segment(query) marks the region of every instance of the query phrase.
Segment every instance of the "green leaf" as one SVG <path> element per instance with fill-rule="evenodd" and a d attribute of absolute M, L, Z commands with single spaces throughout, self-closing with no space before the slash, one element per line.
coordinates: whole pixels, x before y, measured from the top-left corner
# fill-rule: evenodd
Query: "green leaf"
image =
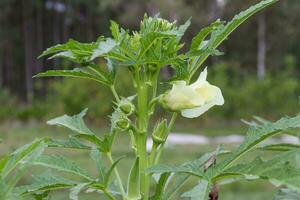
<path fill-rule="evenodd" d="M 177 30 L 178 34 L 176 35 L 178 35 L 178 39 L 180 40 L 184 34 L 191 24 L 191 18 L 187 20 L 184 24 L 179 26 Z"/>
<path fill-rule="evenodd" d="M 78 198 L 79 193 L 83 190 L 92 183 L 82 183 L 75 186 L 76 187 L 71 188 L 69 198 L 72 200 L 79 200 L 79 196 Z"/>
<path fill-rule="evenodd" d="M 60 176 L 52 174 L 49 170 L 44 173 L 39 175 L 33 175 L 33 181 L 31 185 L 21 186 L 16 189 L 16 193 L 22 194 L 22 195 L 40 192 L 60 189 L 71 188 L 79 184 L 78 182 L 66 179 Z"/>
<path fill-rule="evenodd" d="M 203 180 L 199 182 L 197 186 L 196 186 L 191 190 L 187 192 L 186 192 L 181 196 L 183 197 L 190 198 L 192 200 L 205 200 L 209 199 L 209 194 L 211 185 L 208 181 L 204 180 Z"/>
<path fill-rule="evenodd" d="M 237 160 L 245 154 L 251 150 L 257 145 L 266 139 L 279 133 L 282 132 L 289 130 L 293 128 L 299 128 L 300 126 L 300 115 L 299 115 L 295 117 L 285 117 L 273 123 L 270 122 L 265 124 L 261 126 L 252 125 L 248 130 L 247 135 L 244 142 L 238 147 L 238 149 L 229 154 L 226 158 L 219 163 L 218 163 L 216 167 L 212 169 L 214 172 L 211 171 L 212 174 L 217 174 L 228 168 L 231 164 Z"/>
<path fill-rule="evenodd" d="M 115 21 L 111 20 L 110 21 L 111 25 L 110 27 L 111 33 L 113 37 L 115 40 L 119 40 L 119 34 L 120 30 L 119 26 Z"/>
<path fill-rule="evenodd" d="M 5 200 L 7 196 L 7 189 L 8 189 L 7 185 L 4 180 L 2 176 L 0 174 L 0 199 L 1 199 Z"/>
<path fill-rule="evenodd" d="M 164 194 L 165 186 L 167 183 L 169 179 L 171 174 L 169 173 L 164 173 L 162 174 L 161 174 L 157 184 L 156 183 L 156 188 L 155 193 L 151 198 L 151 200 L 153 200 L 162 199 L 162 198 Z"/>
<path fill-rule="evenodd" d="M 90 156 L 92 159 L 96 164 L 97 168 L 100 178 L 100 182 L 104 182 L 105 181 L 105 177 L 106 169 L 104 163 L 102 159 L 103 159 L 102 154 L 98 149 L 92 149 L 90 153 Z"/>
<path fill-rule="evenodd" d="M 95 144 L 100 151 L 106 153 L 110 151 L 111 149 L 113 139 L 114 135 L 113 134 L 109 135 L 104 135 L 104 139 L 102 140 L 98 137 L 96 135 L 82 134 L 77 134 L 73 136 L 77 138 L 83 139 L 92 143 Z"/>
<path fill-rule="evenodd" d="M 203 169 L 199 168 L 199 166 L 192 163 L 189 163 L 186 165 L 177 166 L 173 165 L 162 165 L 164 164 L 153 166 L 151 167 L 146 170 L 147 173 L 185 173 L 203 178 L 205 177 L 205 172 L 204 174 Z"/>
<path fill-rule="evenodd" d="M 10 155 L 9 158 L 4 159 L 2 165 L 1 169 L 2 167 L 1 174 L 4 179 L 12 170 L 14 170 L 17 165 L 20 164 L 30 158 L 30 156 L 34 156 L 36 152 L 36 151 L 40 153 L 46 146 L 44 142 L 44 139 L 38 139 L 31 142 L 33 143 L 27 144 L 19 148 Z"/>
<path fill-rule="evenodd" d="M 196 46 L 201 44 L 203 40 L 207 35 L 207 34 L 211 33 L 211 35 L 210 39 L 207 43 L 204 48 L 215 49 L 238 27 L 250 17 L 256 13 L 278 1 L 279 0 L 265 0 L 251 7 L 235 16 L 232 20 L 225 25 L 220 25 L 215 29 L 212 32 L 209 27 L 201 33 L 200 32 L 198 36 L 196 36 L 193 47 L 197 47 Z M 207 59 L 209 55 L 202 55 L 197 58 L 195 63 L 194 61 L 192 65 L 191 65 L 189 69 L 190 73 L 190 77 L 192 77 L 197 70 L 201 65 Z"/>
<path fill-rule="evenodd" d="M 33 164 L 43 166 L 49 168 L 55 169 L 59 171 L 63 171 L 66 172 L 83 177 L 84 178 L 91 181 L 93 180 L 93 177 L 90 176 L 87 171 L 86 171 L 77 165 L 76 163 L 65 158 L 57 155 L 58 156 L 42 156 L 33 162 Z"/>
<path fill-rule="evenodd" d="M 91 148 L 91 147 L 84 144 L 76 138 L 72 136 L 68 138 L 70 139 L 64 140 L 62 140 L 48 139 L 46 143 L 47 143 L 48 147 L 68 148 L 73 149 L 77 149 L 90 150 Z"/>
<path fill-rule="evenodd" d="M 9 156 L 3 156 L 0 160 L 0 173 L 1 175 L 2 171 L 9 159 Z"/>
<path fill-rule="evenodd" d="M 269 151 L 288 151 L 296 149 L 300 149 L 300 145 L 296 144 L 293 144 L 284 143 L 280 144 L 276 144 L 266 145 L 259 148 L 260 150 Z"/>
<path fill-rule="evenodd" d="M 213 158 L 219 155 L 226 153 L 228 153 L 228 151 L 224 151 L 219 148 L 214 152 L 205 154 L 198 159 L 191 161 L 185 163 L 179 166 L 161 164 L 150 167 L 145 171 L 148 173 L 185 173 L 203 178 L 207 178 L 207 177 L 204 171 L 204 167 L 203 166 Z"/>
<path fill-rule="evenodd" d="M 298 191 L 287 188 L 284 188 L 280 189 L 278 193 L 276 195 L 274 199 L 275 200 L 300 200 L 300 192 Z"/>
<path fill-rule="evenodd" d="M 67 43 L 63 44 L 59 44 L 49 48 L 44 51 L 39 57 L 39 58 L 45 56 L 52 55 L 49 59 L 57 58 L 58 57 L 65 58 L 77 63 L 85 63 L 91 61 L 91 57 L 93 53 L 94 49 L 98 48 L 99 44 L 105 39 L 103 37 L 99 37 L 97 41 L 98 42 L 86 43 L 81 43 L 77 41 L 70 39 Z"/>
<path fill-rule="evenodd" d="M 243 176 L 249 179 L 255 179 L 259 178 L 264 179 L 268 179 L 269 181 L 277 186 L 286 185 L 286 186 L 300 190 L 300 169 L 296 168 L 288 162 L 294 160 L 297 155 L 299 155 L 300 151 L 298 150 L 292 150 L 294 151 L 289 151 L 278 155 L 272 159 L 265 161 L 259 158 L 257 158 L 253 161 L 249 163 L 243 164 L 238 164 L 226 170 L 221 174 L 217 178 L 216 176 L 214 181 L 224 179 L 229 176 Z"/>
<path fill-rule="evenodd" d="M 52 125 L 57 125 L 65 127 L 71 129 L 71 130 L 79 133 L 82 134 L 94 135 L 94 134 L 85 124 L 83 120 L 83 118 L 86 114 L 88 109 L 84 109 L 82 112 L 76 115 L 72 116 L 64 115 L 60 117 L 55 118 L 51 120 L 47 121 L 47 124 Z"/>
<path fill-rule="evenodd" d="M 198 50 L 194 50 L 190 51 L 185 55 L 188 57 L 196 57 L 202 55 L 212 55 L 219 56 L 224 54 L 225 53 L 218 51 L 220 50 L 212 49 L 202 49 Z"/>
<path fill-rule="evenodd" d="M 125 158 L 126 157 L 121 157 L 115 161 L 114 162 L 106 172 L 104 182 L 105 187 L 108 187 L 109 182 L 113 171 L 117 165 L 121 160 Z"/>
<path fill-rule="evenodd" d="M 98 45 L 98 47 L 94 49 L 91 57 L 91 60 L 94 60 L 96 58 L 104 55 L 111 51 L 116 45 L 115 41 L 113 39 L 109 38 L 107 38 L 106 41 L 101 41 Z"/>
<path fill-rule="evenodd" d="M 219 20 L 217 20 L 217 21 L 213 23 L 209 26 L 205 28 L 201 29 L 201 30 L 192 40 L 191 46 L 190 49 L 193 50 L 197 50 L 201 49 L 200 47 L 204 45 L 202 45 L 206 37 L 213 31 L 221 25 L 222 25 L 222 22 Z"/>
<path fill-rule="evenodd" d="M 139 200 L 141 199 L 140 188 L 140 180 L 139 163 L 139 157 L 137 157 L 134 163 L 134 164 L 131 169 L 129 174 L 127 186 L 127 199 L 135 200 Z"/>
<path fill-rule="evenodd" d="M 51 70 L 44 72 L 38 74 L 34 76 L 34 78 L 41 77 L 68 77 L 81 78 L 91 80 L 98 82 L 102 84 L 109 85 L 110 83 L 108 80 L 103 78 L 103 76 L 95 75 L 90 72 L 87 71 L 80 68 L 75 68 L 72 70 Z"/>
<path fill-rule="evenodd" d="M 174 176 L 175 180 L 170 183 L 172 184 L 168 184 L 168 191 L 166 191 L 163 197 L 163 199 L 170 200 L 168 199 L 172 199 L 172 198 L 176 193 L 186 182 L 190 176 L 189 174 L 177 174 L 177 176 Z M 191 163 L 195 163 L 192 165 L 198 166 L 199 169 L 204 168 L 204 166 L 208 164 L 214 158 L 223 154 L 227 154 L 229 152 L 221 149 L 223 148 L 219 147 L 218 147 L 215 152 L 209 153 L 207 153 L 203 155 L 198 159 L 194 161 L 189 162 Z"/>
<path fill-rule="evenodd" d="M 114 134 L 105 134 L 103 140 L 96 136 L 85 124 L 82 118 L 86 115 L 87 109 L 84 109 L 82 112 L 76 115 L 72 116 L 64 115 L 48 121 L 47 124 L 53 125 L 57 125 L 65 127 L 70 129 L 80 134 L 76 134 L 72 137 L 80 138 L 90 142 L 94 144 L 103 152 L 108 152 L 111 148 L 112 143 L 114 136 Z M 77 147 L 79 144 L 77 140 L 76 142 Z M 81 147 L 79 148 L 83 148 L 85 146 L 80 145 Z M 76 145 L 73 143 L 75 142 L 74 140 L 72 145 Z"/>

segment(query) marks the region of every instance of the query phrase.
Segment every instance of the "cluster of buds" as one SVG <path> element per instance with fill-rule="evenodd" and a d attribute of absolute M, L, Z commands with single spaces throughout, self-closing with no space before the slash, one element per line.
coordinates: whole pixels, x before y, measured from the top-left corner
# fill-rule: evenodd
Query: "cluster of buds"
<path fill-rule="evenodd" d="M 135 106 L 132 103 L 130 98 L 122 98 L 122 99 L 117 105 L 117 107 L 114 113 L 112 114 L 111 119 L 113 126 L 113 127 L 122 131 L 126 131 L 130 129 L 131 125 L 131 122 L 129 118 L 128 117 L 133 114 L 135 110 Z"/>

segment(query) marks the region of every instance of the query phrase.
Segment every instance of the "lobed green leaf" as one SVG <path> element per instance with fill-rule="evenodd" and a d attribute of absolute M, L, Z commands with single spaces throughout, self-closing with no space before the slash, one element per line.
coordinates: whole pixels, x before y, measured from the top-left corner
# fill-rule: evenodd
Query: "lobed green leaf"
<path fill-rule="evenodd" d="M 33 162 L 34 165 L 38 165 L 43 166 L 49 168 L 55 169 L 59 171 L 67 172 L 72 174 L 77 175 L 91 181 L 92 179 L 93 181 L 93 177 L 90 176 L 87 171 L 83 169 L 74 162 L 63 157 L 58 155 L 56 156 L 42 156 L 37 159 Z"/>

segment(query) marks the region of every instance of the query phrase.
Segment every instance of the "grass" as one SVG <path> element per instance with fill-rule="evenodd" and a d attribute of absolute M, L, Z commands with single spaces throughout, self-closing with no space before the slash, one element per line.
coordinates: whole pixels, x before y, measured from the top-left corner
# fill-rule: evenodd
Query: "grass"
<path fill-rule="evenodd" d="M 18 147 L 29 142 L 35 138 L 47 136 L 57 138 L 66 138 L 71 133 L 65 129 L 51 127 L 42 124 L 31 122 L 25 124 L 17 122 L 10 122 L 0 124 L 0 138 L 4 140 L 0 145 L 0 156 L 11 152 Z M 261 199 L 268 200 L 272 200 L 276 190 L 273 186 L 262 181 L 257 182 L 243 181 L 242 182 L 220 186 L 220 200 L 259 200 Z M 198 158 L 205 152 L 214 150 L 217 147 L 213 146 L 186 145 L 167 148 L 162 157 L 162 162 L 165 163 L 179 164 L 192 159 Z M 129 142 L 127 135 L 121 134 L 116 141 L 116 147 L 119 147 L 112 152 L 115 159 L 126 154 L 126 158 L 118 165 L 123 180 L 127 179 L 127 173 L 133 161 L 134 155 L 132 150 L 128 148 Z M 55 154 L 64 155 L 75 161 L 80 165 L 89 170 L 91 174 L 96 175 L 97 173 L 93 162 L 89 158 L 89 152 L 85 151 L 64 150 L 52 149 L 45 152 L 48 154 Z M 236 134 L 244 132 L 245 128 L 234 125 L 233 127 L 202 128 L 193 126 L 187 128 L 192 133 L 208 133 L 209 136 L 217 136 L 221 131 L 221 135 L 229 134 L 231 133 Z M 52 199 L 59 200 L 63 200 L 68 199 L 68 191 L 60 191 L 52 194 Z M 106 199 L 96 194 L 92 193 L 90 194 L 83 194 L 80 199 L 83 200 L 87 200 Z M 193 187 L 195 180 L 191 179 L 181 190 L 182 193 Z M 41 172 L 45 170 L 34 166 L 28 174 Z M 184 124 L 176 124 L 175 132 L 180 132 L 184 130 Z M 22 180 L 21 184 L 26 184 L 30 182 L 31 176 L 27 176 Z M 105 129 L 101 129 L 93 128 L 99 134 L 105 131 Z M 180 199 L 178 195 L 175 199 Z"/>

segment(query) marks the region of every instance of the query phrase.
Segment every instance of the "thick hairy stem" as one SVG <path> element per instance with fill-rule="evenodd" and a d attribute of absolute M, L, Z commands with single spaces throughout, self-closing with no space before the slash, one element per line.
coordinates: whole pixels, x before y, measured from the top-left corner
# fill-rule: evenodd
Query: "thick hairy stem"
<path fill-rule="evenodd" d="M 137 92 L 138 98 L 138 129 L 139 133 L 137 133 L 137 153 L 140 159 L 140 164 L 139 169 L 140 167 L 141 187 L 141 193 L 143 194 L 143 198 L 144 200 L 148 200 L 149 186 L 149 178 L 145 172 L 145 171 L 148 166 L 148 159 L 146 149 L 147 134 L 148 124 L 148 96 L 147 85 L 139 83 L 137 90 L 138 88 L 138 94 Z"/>

